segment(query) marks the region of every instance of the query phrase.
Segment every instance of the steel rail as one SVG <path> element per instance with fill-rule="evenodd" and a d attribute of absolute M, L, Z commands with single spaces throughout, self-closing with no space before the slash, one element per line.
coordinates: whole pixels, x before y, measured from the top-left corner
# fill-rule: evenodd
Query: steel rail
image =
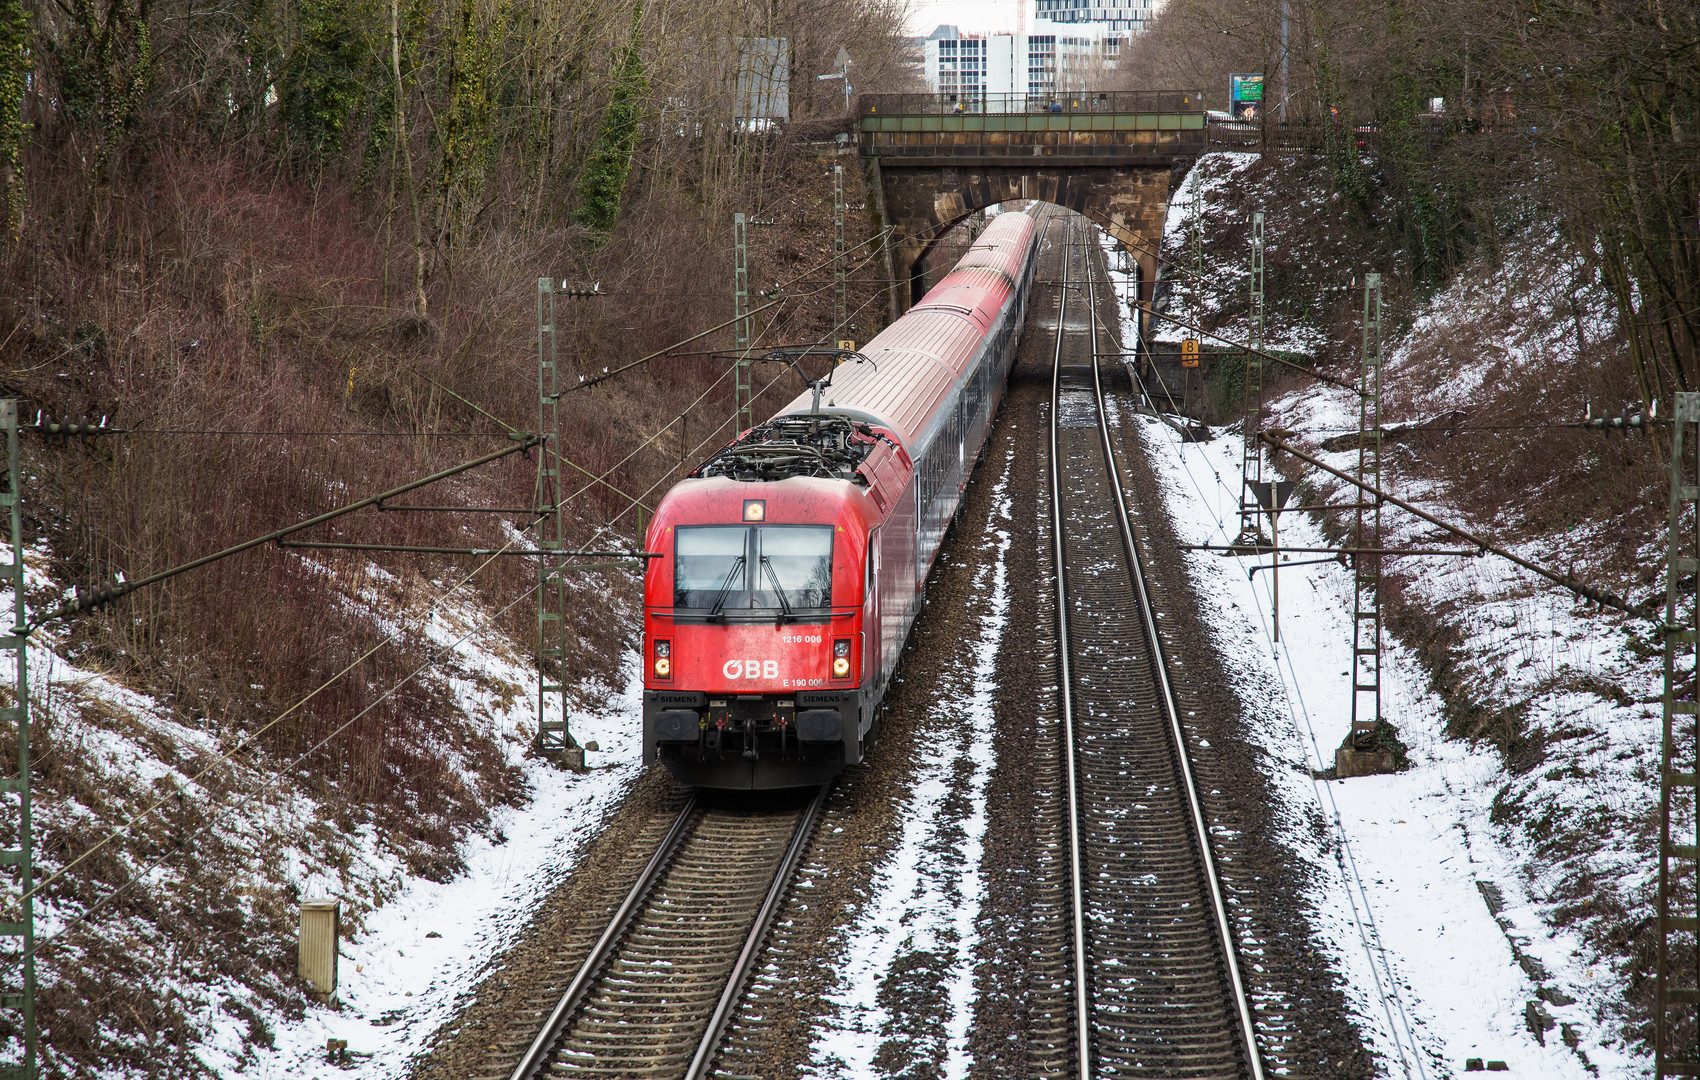
<path fill-rule="evenodd" d="M 692 1059 L 684 1075 L 684 1080 L 701 1080 L 709 1075 L 722 1038 L 763 948 L 768 933 L 789 890 L 792 880 L 824 807 L 832 785 L 823 784 L 800 820 L 795 834 L 775 874 L 774 880 L 763 902 Z"/>
<path fill-rule="evenodd" d="M 1077 1075 L 1083 1078 L 1091 1076 L 1090 1007 L 1088 992 L 1082 844 L 1073 709 L 1065 561 L 1061 507 L 1062 499 L 1059 460 L 1059 425 L 1061 354 L 1065 330 L 1068 293 L 1065 288 L 1060 294 L 1053 360 L 1049 446 L 1054 568 L 1056 582 L 1059 678 L 1064 744 L 1064 765 L 1070 852 L 1077 1056 Z M 1072 218 L 1066 222 L 1063 243 L 1063 280 L 1067 285 L 1069 248 L 1074 229 Z"/>
<path fill-rule="evenodd" d="M 534 1040 L 511 1073 L 510 1080 L 531 1080 L 542 1073 L 554 1045 L 581 1004 L 596 975 L 611 956 L 617 943 L 630 927 L 637 913 L 668 863 L 681 846 L 687 831 L 686 826 L 695 815 L 698 798 L 693 794 L 682 809 L 677 818 L 614 915 Z"/>
<path fill-rule="evenodd" d="M 1191 820 L 1209 888 L 1215 922 L 1240 1023 L 1246 1058 L 1253 1080 L 1265 1080 L 1249 998 L 1237 959 L 1237 952 L 1202 805 L 1188 753 L 1159 632 L 1127 506 L 1119 468 L 1110 435 L 1101 379 L 1101 365 L 1096 353 L 1098 326 L 1094 278 L 1088 265 L 1088 297 L 1093 350 L 1092 370 L 1099 429 L 1110 487 L 1114 493 L 1118 526 L 1148 636 L 1190 811 Z M 1053 471 L 1056 467 L 1054 446 L 1056 419 L 1053 405 Z"/>

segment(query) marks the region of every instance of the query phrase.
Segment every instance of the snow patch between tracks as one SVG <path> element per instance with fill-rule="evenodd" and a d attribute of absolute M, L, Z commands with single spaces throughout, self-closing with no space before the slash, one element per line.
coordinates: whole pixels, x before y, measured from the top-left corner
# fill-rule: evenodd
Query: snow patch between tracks
<path fill-rule="evenodd" d="M 996 662 L 1008 620 L 1007 556 L 1014 530 L 1009 485 L 1011 461 L 1006 459 L 993 490 L 992 525 L 987 535 L 993 556 L 976 576 L 972 605 L 981 612 L 979 637 L 963 645 L 973 664 L 957 686 L 961 693 L 941 699 L 934 708 L 939 737 L 922 743 L 926 756 L 918 763 L 899 845 L 874 880 L 874 893 L 845 935 L 845 957 L 837 990 L 829 999 L 837 1015 L 822 1026 L 810 1055 L 816 1076 L 847 1078 L 895 1073 L 889 1058 L 934 1060 L 940 1075 L 956 1080 L 967 1075 L 971 1061 L 967 1043 L 974 1007 L 973 961 L 978 943 L 976 924 L 986 889 L 980 860 L 987 821 L 985 795 L 994 764 L 993 731 Z M 908 991 L 905 984 L 928 984 L 943 1013 L 922 1018 L 891 1006 Z M 917 1033 L 916 1020 L 937 1034 L 929 1039 Z"/>

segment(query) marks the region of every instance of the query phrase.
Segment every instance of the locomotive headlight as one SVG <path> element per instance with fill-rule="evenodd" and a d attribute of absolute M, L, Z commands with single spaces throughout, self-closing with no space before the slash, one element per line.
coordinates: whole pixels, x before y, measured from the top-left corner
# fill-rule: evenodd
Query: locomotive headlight
<path fill-rule="evenodd" d="M 664 639 L 656 639 L 653 643 L 653 653 L 652 670 L 655 677 L 659 679 L 670 679 L 672 666 L 671 659 L 670 640 Z"/>
<path fill-rule="evenodd" d="M 840 679 L 849 677 L 851 664 L 850 660 L 851 646 L 851 639 L 835 639 L 833 643 L 833 658 L 831 668 L 833 677 Z"/>

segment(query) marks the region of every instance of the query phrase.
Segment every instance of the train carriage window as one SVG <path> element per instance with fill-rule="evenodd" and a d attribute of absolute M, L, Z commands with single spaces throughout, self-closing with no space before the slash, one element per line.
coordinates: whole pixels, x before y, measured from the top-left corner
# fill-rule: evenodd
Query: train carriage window
<path fill-rule="evenodd" d="M 710 609 L 719 601 L 722 608 L 748 607 L 749 602 L 747 588 L 747 560 L 748 527 L 740 526 L 680 526 L 675 534 L 674 602 L 676 607 Z"/>

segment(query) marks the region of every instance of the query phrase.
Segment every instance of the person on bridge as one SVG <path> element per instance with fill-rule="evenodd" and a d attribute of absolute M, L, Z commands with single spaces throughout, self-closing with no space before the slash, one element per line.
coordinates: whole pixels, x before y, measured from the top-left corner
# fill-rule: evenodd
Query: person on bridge
<path fill-rule="evenodd" d="M 1049 111 L 1053 114 L 1059 114 L 1063 111 L 1060 102 L 1053 100 L 1050 105 Z"/>

